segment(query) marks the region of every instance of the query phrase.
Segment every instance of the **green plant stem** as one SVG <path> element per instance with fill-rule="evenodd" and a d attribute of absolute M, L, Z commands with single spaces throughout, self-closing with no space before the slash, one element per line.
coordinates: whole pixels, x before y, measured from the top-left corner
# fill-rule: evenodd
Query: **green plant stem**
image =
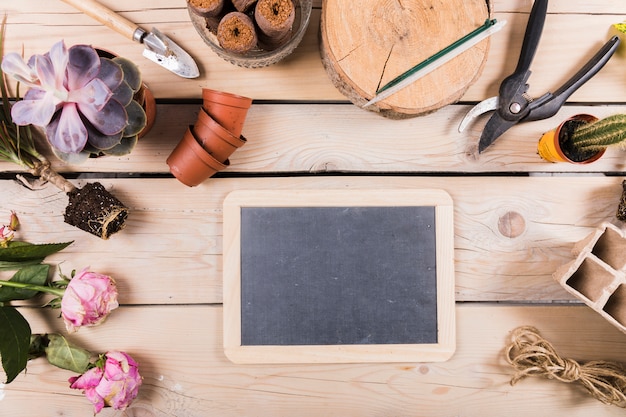
<path fill-rule="evenodd" d="M 58 289 L 46 286 L 28 284 L 24 283 L 8 281 L 0 281 L 0 286 L 4 286 L 35 291 L 43 292 L 52 294 L 61 297 L 64 295 L 65 289 Z"/>

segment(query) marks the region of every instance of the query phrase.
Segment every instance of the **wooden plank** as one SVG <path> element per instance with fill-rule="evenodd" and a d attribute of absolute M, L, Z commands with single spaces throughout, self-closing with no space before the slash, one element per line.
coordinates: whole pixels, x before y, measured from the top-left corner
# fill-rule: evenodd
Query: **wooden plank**
<path fill-rule="evenodd" d="M 602 0 L 592 1 L 574 2 L 567 0 L 552 0 L 549 2 L 548 13 L 596 14 L 610 11 L 611 13 L 622 14 L 626 13 L 626 4 L 617 0 Z M 522 2 L 515 0 L 494 0 L 490 2 L 494 10 L 500 12 L 516 12 L 527 13 L 530 9 L 531 5 L 526 2 Z"/>
<path fill-rule="evenodd" d="M 113 10 L 125 14 L 128 18 L 132 17 L 138 23 L 145 23 L 153 14 L 161 16 L 160 21 L 171 21 L 171 13 L 176 10 L 185 10 L 185 5 L 178 3 L 174 3 L 170 0 L 138 0 L 132 4 L 119 0 L 103 0 L 100 2 Z M 609 13 L 626 14 L 626 4 L 618 0 L 596 0 L 592 2 L 572 2 L 568 0 L 551 0 L 549 4 L 548 13 L 587 14 Z M 38 13 L 60 13 L 68 10 L 66 6 L 58 2 L 46 2 L 35 7 L 31 7 L 37 0 L 25 0 L 23 6 L 18 8 L 18 4 L 6 4 L 4 8 L 9 14 L 16 13 L 23 9 L 33 10 L 33 14 Z M 490 4 L 493 11 L 500 12 L 528 13 L 530 6 L 517 0 L 491 0 Z M 313 8 L 318 9 L 322 7 L 322 0 L 312 0 Z"/>
<path fill-rule="evenodd" d="M 530 87 L 528 92 L 531 97 L 537 98 L 549 91 L 553 92 L 577 72 L 600 48 L 610 37 L 609 30 L 611 25 L 622 21 L 625 17 L 617 15 L 563 14 L 548 14 L 537 51 L 530 68 L 532 73 L 528 81 Z M 495 18 L 509 22 L 503 30 L 491 38 L 491 44 L 487 63 L 479 80 L 469 88 L 462 100 L 478 101 L 488 97 L 497 95 L 500 82 L 515 70 L 528 18 L 527 14 L 496 13 Z M 623 75 L 624 56 L 614 56 L 601 71 L 572 95 L 568 101 L 573 102 L 593 102 L 602 97 L 602 102 L 619 102 L 624 93 Z M 585 30 L 572 29 L 585 26 Z"/>
<path fill-rule="evenodd" d="M 235 66 L 219 58 L 204 42 L 191 24 L 187 10 L 184 6 L 166 9 L 152 9 L 150 2 L 146 2 L 143 11 L 133 5 L 134 12 L 122 13 L 126 17 L 147 29 L 155 26 L 170 37 L 193 56 L 200 68 L 201 76 L 196 79 L 183 79 L 142 57 L 143 46 L 128 40 L 85 15 L 64 4 L 62 9 L 42 14 L 38 9 L 38 1 L 26 0 L 9 13 L 5 51 L 23 52 L 26 57 L 48 51 L 53 43 L 63 39 L 67 45 L 86 43 L 110 50 L 131 60 L 139 66 L 144 80 L 158 99 L 165 98 L 200 98 L 202 86 L 249 96 L 258 99 L 274 99 L 315 100 L 326 98 L 333 100 L 342 100 L 343 96 L 336 90 L 326 75 L 319 56 L 317 40 L 317 29 L 319 25 L 319 10 L 314 10 L 306 36 L 294 53 L 280 63 L 270 67 L 252 70 Z M 51 21 L 70 22 L 71 27 L 65 24 L 51 25 Z"/>
<path fill-rule="evenodd" d="M 449 106 L 427 116 L 405 120 L 389 120 L 359 109 L 352 105 L 336 104 L 252 104 L 242 133 L 249 141 L 232 155 L 226 173 L 258 173 L 295 172 L 304 173 L 355 172 L 402 173 L 565 172 L 619 172 L 623 170 L 623 150 L 609 150 L 601 160 L 589 165 L 556 164 L 544 161 L 537 154 L 537 143 L 542 133 L 553 128 L 568 116 L 578 113 L 590 113 L 600 117 L 626 112 L 626 105 L 596 106 L 566 106 L 552 119 L 520 124 L 510 129 L 483 154 L 477 155 L 476 150 L 478 140 L 489 115 L 479 118 L 462 133 L 458 133 L 458 125 L 471 107 L 466 105 Z M 52 156 L 53 167 L 60 172 L 170 173 L 165 161 L 182 136 L 189 124 L 193 124 L 200 106 L 199 104 L 158 105 L 158 116 L 152 131 L 142 139 L 130 155 L 118 158 L 110 157 L 91 159 L 81 165 L 65 165 Z M 19 172 L 19 166 L 0 161 L 0 171 Z"/>
<path fill-rule="evenodd" d="M 602 404 L 588 395 L 580 386 L 536 377 L 523 380 L 513 387 L 508 384 L 514 372 L 502 356 L 511 331 L 521 325 L 535 325 L 562 356 L 580 360 L 610 360 L 626 363 L 626 341 L 624 335 L 590 309 L 583 306 L 509 306 L 461 304 L 457 306 L 458 346 L 456 353 L 449 361 L 441 363 L 298 365 L 241 366 L 230 363 L 222 352 L 222 315 L 220 306 L 163 306 L 123 307 L 113 312 L 105 324 L 95 328 L 82 329 L 70 339 L 95 352 L 116 349 L 126 351 L 139 361 L 144 381 L 139 397 L 125 413 L 105 410 L 102 416 L 147 415 L 156 417 L 214 415 L 238 417 L 248 415 L 275 417 L 299 415 L 304 417 L 333 416 L 422 416 L 479 415 L 485 417 L 544 415 L 548 409 L 551 415 L 586 416 L 622 416 L 623 409 Z M 30 363 L 28 372 L 0 390 L 3 413 L 12 417 L 49 416 L 82 416 L 91 414 L 93 408 L 80 393 L 69 389 L 66 380 L 74 374 L 52 367 L 41 359 Z M 31 323 L 34 332 L 61 331 L 62 324 L 55 311 L 36 309 L 21 309 Z"/>
<path fill-rule="evenodd" d="M 67 44 L 87 43 L 111 50 L 132 60 L 139 65 L 145 80 L 158 98 L 200 98 L 202 85 L 260 99 L 285 100 L 348 100 L 335 89 L 322 67 L 318 45 L 319 9 L 314 10 L 310 26 L 302 43 L 288 59 L 274 66 L 253 70 L 236 67 L 220 59 L 204 43 L 191 24 L 186 9 L 182 4 L 161 3 L 159 8 L 147 0 L 135 2 L 130 8 L 124 0 L 111 0 L 104 3 L 129 19 L 148 28 L 154 25 L 172 38 L 195 57 L 201 68 L 201 78 L 185 81 L 141 57 L 142 47 L 127 40 L 67 5 L 56 2 L 43 6 L 37 0 L 23 0 L 4 7 L 8 14 L 6 51 L 24 51 L 25 56 L 48 51 L 53 42 L 64 39 Z M 531 95 L 540 95 L 549 90 L 553 91 L 573 74 L 607 39 L 610 25 L 623 20 L 624 6 L 619 0 L 607 0 L 589 5 L 573 5 L 564 0 L 551 5 L 539 50 L 532 65 Z M 492 39 L 487 63 L 480 78 L 463 97 L 463 101 L 477 101 L 496 94 L 499 82 L 513 70 L 520 50 L 527 19 L 529 4 L 502 0 L 494 5 L 495 18 L 508 21 L 507 26 Z M 624 96 L 623 75 L 623 58 L 612 60 L 596 77 L 572 96 L 571 101 L 592 102 L 620 102 Z M 581 26 L 586 30 L 574 30 Z"/>
<path fill-rule="evenodd" d="M 0 181 L 0 207 L 8 220 L 9 209 L 16 210 L 23 223 L 19 236 L 23 240 L 42 242 L 74 240 L 74 244 L 49 259 L 56 263 L 64 261 L 62 269 L 67 272 L 90 265 L 94 270 L 114 276 L 119 284 L 122 304 L 181 303 L 219 303 L 222 299 L 222 202 L 230 191 L 242 189 L 289 189 L 416 188 L 440 188 L 451 194 L 454 204 L 456 289 L 456 301 L 504 301 L 508 300 L 545 301 L 574 299 L 550 277 L 557 268 L 574 257 L 570 253 L 574 243 L 584 238 L 603 222 L 613 220 L 621 192 L 621 177 L 372 177 L 322 177 L 292 178 L 213 178 L 196 188 L 189 188 L 172 179 L 106 179 L 102 183 L 131 208 L 127 228 L 105 241 L 63 223 L 62 215 L 66 201 L 65 195 L 49 187 L 31 193 L 14 181 Z"/>

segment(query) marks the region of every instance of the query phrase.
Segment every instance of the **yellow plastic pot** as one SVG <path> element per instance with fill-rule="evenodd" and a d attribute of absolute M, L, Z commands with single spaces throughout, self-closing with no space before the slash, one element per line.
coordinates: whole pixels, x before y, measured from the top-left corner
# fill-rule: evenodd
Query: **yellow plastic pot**
<path fill-rule="evenodd" d="M 601 150 L 584 160 L 580 161 L 573 160 L 568 157 L 561 148 L 560 139 L 561 132 L 566 123 L 573 120 L 580 120 L 589 123 L 598 120 L 598 118 L 592 115 L 586 114 L 577 114 L 567 119 L 554 129 L 543 134 L 538 143 L 538 152 L 541 158 L 550 162 L 566 162 L 574 164 L 586 164 L 591 163 L 599 159 L 604 154 L 605 150 Z"/>

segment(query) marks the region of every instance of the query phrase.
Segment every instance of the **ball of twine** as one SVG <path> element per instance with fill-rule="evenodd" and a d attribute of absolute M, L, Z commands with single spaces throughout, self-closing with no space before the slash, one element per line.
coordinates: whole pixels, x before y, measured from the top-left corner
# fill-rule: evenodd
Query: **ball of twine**
<path fill-rule="evenodd" d="M 596 399 L 606 404 L 612 404 L 626 409 L 626 372 L 623 366 L 617 363 L 604 361 L 590 361 L 583 363 L 567 358 L 562 358 L 548 341 L 541 336 L 536 328 L 527 326 L 515 329 L 512 333 L 512 342 L 506 349 L 506 360 L 517 370 L 511 381 L 511 386 L 527 376 L 542 376 L 568 383 L 577 382 L 583 385 L 588 392 Z"/>

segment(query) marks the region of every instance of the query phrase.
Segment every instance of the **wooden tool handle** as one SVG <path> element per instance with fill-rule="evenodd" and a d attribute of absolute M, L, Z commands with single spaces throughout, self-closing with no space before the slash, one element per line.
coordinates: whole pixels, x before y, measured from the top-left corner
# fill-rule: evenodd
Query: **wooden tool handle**
<path fill-rule="evenodd" d="M 123 17 L 94 0 L 61 0 L 64 2 L 83 12 L 87 15 L 91 17 L 128 38 L 132 40 L 139 41 L 138 39 L 135 39 L 135 33 L 139 26 Z"/>

